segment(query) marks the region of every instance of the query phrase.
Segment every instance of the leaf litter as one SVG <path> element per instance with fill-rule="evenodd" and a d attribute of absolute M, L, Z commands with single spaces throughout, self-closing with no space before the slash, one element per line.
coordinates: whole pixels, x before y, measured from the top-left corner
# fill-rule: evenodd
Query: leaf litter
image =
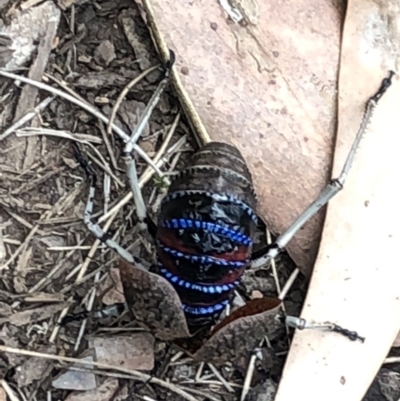
<path fill-rule="evenodd" d="M 82 109 L 59 97 L 50 99 L 21 125 L 33 134 L 31 142 L 16 136 L 24 133 L 13 129 L 0 143 L 0 224 L 4 253 L 0 268 L 1 353 L 7 364 L 0 363 L 3 390 L 10 396 L 18 387 L 27 395 L 43 398 L 50 392 L 53 397 L 70 400 L 125 399 L 131 391 L 141 397 L 199 400 L 236 400 L 241 393 L 246 369 L 235 370 L 231 359 L 237 356 L 222 347 L 226 342 L 222 332 L 232 330 L 232 326 L 225 326 L 208 345 L 219 352 L 223 365 L 217 368 L 193 360 L 178 344 L 153 335 L 143 331 L 140 322 L 128 313 L 98 318 L 96 312 L 113 303 L 122 303 L 125 299 L 116 268 L 118 260 L 112 252 L 96 243 L 81 221 L 88 187 L 83 173 L 74 161 L 70 140 L 76 140 L 81 133 L 94 140 L 103 160 L 89 148 L 85 148 L 99 171 L 112 171 L 111 192 L 98 197 L 95 217 L 107 222 L 106 214 L 122 202 L 126 204 L 130 198 L 122 165 L 119 161 L 121 145 L 119 139 L 107 134 L 105 125 Z M 0 24 L 0 62 L 28 66 L 30 78 L 53 85 L 94 105 L 107 117 L 124 87 L 141 73 L 159 63 L 148 33 L 137 8 L 130 0 L 98 2 L 94 5 L 71 1 L 63 2 L 61 14 L 50 2 L 25 4 L 23 11 L 4 2 L 0 6 L 7 17 L 4 25 Z M 184 118 L 180 119 L 168 144 L 166 138 L 179 110 L 179 104 L 172 93 L 166 93 L 154 115 L 140 144 L 153 157 L 164 147 L 160 157 L 165 157 L 165 170 L 172 172 L 183 165 L 196 145 L 191 129 Z M 0 120 L 4 131 L 48 98 L 49 94 L 28 85 L 20 85 L 0 77 Z M 277 385 L 287 349 L 286 332 L 278 330 L 270 339 L 272 348 L 257 351 L 266 358 L 256 359 L 251 391 L 246 399 L 252 399 Z M 108 233 L 142 260 L 146 266 L 154 262 L 154 249 L 151 241 L 138 235 L 131 202 L 125 207 L 120 207 Z M 133 127 L 157 83 L 159 72 L 154 70 L 131 88 L 116 113 L 114 123 L 128 131 Z M 266 296 L 276 296 L 276 284 L 269 270 L 247 272 L 240 293 L 248 300 L 255 290 Z M 299 277 L 284 303 L 289 313 L 298 315 L 304 296 L 305 281 Z M 25 19 L 23 32 L 19 26 L 21 15 L 38 15 L 47 6 L 53 28 L 46 31 L 39 42 L 32 40 L 43 25 L 33 25 L 34 18 Z M 144 194 L 152 210 L 163 190 L 147 171 Z M 285 254 L 278 265 L 280 286 L 284 285 L 295 265 Z M 11 59 L 17 40 L 26 40 L 25 54 Z M 172 313 L 171 337 L 180 337 L 174 318 L 183 320 L 179 310 Z M 240 335 L 245 347 L 254 348 L 254 343 L 246 343 L 244 335 L 252 321 L 250 316 Z M 163 291 L 152 281 L 146 289 L 154 295 Z M 90 366 L 78 363 L 91 351 Z M 153 320 L 160 322 L 163 318 L 157 315 L 163 308 L 155 307 Z M 139 174 L 149 170 L 139 160 Z M 272 325 L 258 328 L 264 333 Z M 85 381 L 93 388 L 83 389 Z M 202 353 L 215 352 L 204 347 Z M 248 360 L 239 363 L 244 368 Z M 143 313 L 142 320 L 150 317 Z"/>

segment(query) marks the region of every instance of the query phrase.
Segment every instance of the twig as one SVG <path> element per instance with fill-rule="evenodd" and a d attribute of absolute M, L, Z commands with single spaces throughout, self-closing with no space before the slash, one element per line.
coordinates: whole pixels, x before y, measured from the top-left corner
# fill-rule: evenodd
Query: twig
<path fill-rule="evenodd" d="M 0 383 L 8 396 L 10 399 L 10 401 L 20 401 L 19 399 L 11 388 L 8 384 L 3 378 L 0 382 Z"/>
<path fill-rule="evenodd" d="M 156 384 L 169 390 L 179 395 L 188 401 L 198 401 L 197 399 L 173 384 L 141 372 L 98 362 L 87 361 L 70 357 L 66 357 L 31 351 L 9 347 L 0 345 L 0 352 L 11 353 L 21 355 L 41 358 L 56 361 L 90 366 L 88 368 L 96 367 L 104 370 L 108 369 L 124 373 L 131 375 L 132 379 L 142 382 Z"/>
<path fill-rule="evenodd" d="M 31 120 L 47 107 L 55 97 L 56 96 L 49 96 L 36 106 L 32 111 L 27 113 L 23 116 L 16 122 L 10 127 L 3 132 L 4 133 L 0 135 L 0 141 L 5 139 L 6 138 L 15 131 Z M 1 69 L 0 72 L 1 74 Z"/>
<path fill-rule="evenodd" d="M 109 119 L 95 108 L 89 104 L 78 99 L 64 92 L 41 82 L 37 81 L 5 71 L 0 69 L 0 76 L 7 77 L 24 83 L 29 84 L 38 88 L 49 92 L 53 94 L 61 97 L 75 104 L 84 109 L 108 125 Z M 133 148 L 146 162 L 150 166 L 151 166 L 160 177 L 163 177 L 163 173 L 161 171 L 153 162 L 150 158 L 137 144 L 132 144 Z M 126 134 L 123 130 L 113 123 L 112 125 L 113 130 L 126 142 L 130 141 L 130 136 Z"/>
<path fill-rule="evenodd" d="M 207 363 L 208 366 L 216 377 L 219 379 L 222 384 L 228 391 L 229 392 L 233 393 L 235 392 L 233 388 L 231 386 L 223 377 L 217 369 L 211 363 Z"/>
<path fill-rule="evenodd" d="M 278 297 L 280 299 L 283 301 L 285 298 L 287 294 L 297 277 L 300 272 L 301 271 L 297 268 L 295 268 L 287 281 L 284 286 Z"/>
<path fill-rule="evenodd" d="M 253 352 L 250 359 L 247 370 L 245 378 L 241 395 L 240 401 L 244 401 L 250 389 L 250 386 L 251 382 L 254 372 L 256 359 L 257 357 L 256 352 Z"/>
<path fill-rule="evenodd" d="M 107 126 L 107 134 L 111 134 L 112 129 L 112 125 L 114 121 L 119 108 L 122 102 L 131 89 L 144 78 L 149 74 L 154 71 L 160 67 L 160 65 L 156 65 L 144 71 L 138 76 L 130 81 L 124 88 L 121 92 L 117 99 L 117 100 L 111 112 L 109 122 Z"/>

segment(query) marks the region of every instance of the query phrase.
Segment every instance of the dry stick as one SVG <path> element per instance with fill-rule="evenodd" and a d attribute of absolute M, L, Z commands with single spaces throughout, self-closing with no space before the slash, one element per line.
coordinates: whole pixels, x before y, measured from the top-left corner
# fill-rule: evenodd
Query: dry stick
<path fill-rule="evenodd" d="M 281 308 L 284 312 L 286 315 L 286 309 L 283 300 L 282 295 L 285 296 L 289 290 L 294 281 L 290 281 L 290 286 L 285 285 L 285 293 L 282 293 L 279 280 L 275 259 L 271 259 L 271 266 L 276 286 L 278 294 L 278 298 L 282 300 L 281 307 Z M 267 244 L 271 246 L 272 242 L 271 234 L 268 228 L 266 229 L 267 239 Z M 288 340 L 288 345 L 290 348 L 290 342 L 289 337 L 290 331 L 288 326 L 285 322 L 285 328 Z M 297 278 L 297 273 L 296 276 Z"/>
<path fill-rule="evenodd" d="M 169 130 L 163 143 L 155 156 L 153 160 L 157 166 L 161 167 L 160 163 L 163 156 L 175 132 L 177 126 L 180 120 L 181 115 L 180 111 L 175 118 Z M 111 208 L 108 212 L 98 219 L 99 224 L 106 220 L 116 213 L 132 199 L 133 195 L 130 191 L 115 206 Z M 143 174 L 143 177 L 147 177 L 150 174 L 152 174 L 150 169 L 151 168 L 147 167 Z M 147 182 L 151 177 L 150 177 L 145 181 Z"/>
<path fill-rule="evenodd" d="M 43 77 L 43 79 L 46 83 L 49 80 L 54 82 L 66 92 L 67 92 L 74 97 L 78 99 L 83 103 L 90 105 L 87 101 L 76 92 L 68 86 L 66 82 L 64 81 L 59 80 L 51 75 L 46 73 L 45 73 Z"/>
<path fill-rule="evenodd" d="M 98 126 L 102 135 L 108 153 L 113 167 L 116 171 L 120 170 L 117 163 L 113 148 L 111 145 L 110 140 L 106 131 L 104 125 L 101 121 L 98 121 Z"/>
<path fill-rule="evenodd" d="M 108 164 L 104 158 L 98 150 L 88 141 L 84 139 L 80 139 L 77 135 L 64 131 L 49 130 L 37 129 L 35 130 L 30 128 L 29 133 L 21 133 L 23 134 L 16 133 L 17 136 L 21 136 L 46 135 L 63 138 L 75 141 L 89 146 L 97 155 L 100 158 L 101 162 L 96 159 L 89 152 L 88 155 L 90 158 L 94 159 L 95 163 L 116 181 L 121 187 L 125 187 L 124 183 L 120 180 L 114 174 L 111 170 Z"/>
<path fill-rule="evenodd" d="M 97 144 L 102 144 L 102 140 L 96 136 L 87 134 L 76 133 L 72 133 L 67 131 L 61 130 L 49 129 L 41 127 L 40 128 L 30 127 L 20 129 L 16 130 L 16 137 L 26 137 L 36 135 L 52 136 L 64 138 L 77 141 L 83 143 L 87 142 Z"/>
<path fill-rule="evenodd" d="M 244 401 L 250 389 L 251 382 L 254 372 L 255 368 L 255 364 L 257 356 L 255 352 L 253 352 L 250 359 L 245 377 L 242 391 L 240 401 Z"/>
<path fill-rule="evenodd" d="M 283 301 L 285 298 L 287 294 L 297 277 L 300 272 L 301 271 L 297 268 L 295 268 L 289 278 L 285 284 L 285 285 L 279 295 L 278 298 Z"/>
<path fill-rule="evenodd" d="M 39 291 L 45 286 L 46 286 L 50 279 L 58 273 L 61 273 L 62 271 L 63 264 L 60 262 L 44 277 L 31 288 L 28 291 L 28 293 L 32 293 L 38 291 Z M 70 258 L 78 248 L 74 247 L 63 259 L 62 262 L 64 262 Z M 85 237 L 76 245 L 79 246 L 86 240 L 86 237 Z"/>
<path fill-rule="evenodd" d="M 204 399 L 212 401 L 221 401 L 221 398 L 218 397 L 218 398 L 215 397 L 210 394 L 200 390 L 191 388 L 185 387 L 186 392 L 190 392 L 196 395 L 202 396 L 203 398 Z M 204 383 L 207 384 L 209 383 Z"/>
<path fill-rule="evenodd" d="M 0 383 L 3 388 L 8 396 L 10 400 L 11 401 L 20 401 L 18 397 L 16 395 L 12 389 L 4 379 L 0 381 Z"/>
<path fill-rule="evenodd" d="M 156 65 L 144 71 L 138 76 L 128 83 L 123 89 L 118 97 L 116 102 L 111 112 L 109 122 L 107 126 L 107 134 L 110 135 L 112 130 L 112 125 L 114 121 L 119 108 L 122 102 L 131 89 L 144 78 L 149 74 L 159 68 L 162 65 Z"/>
<path fill-rule="evenodd" d="M 216 377 L 219 379 L 222 384 L 228 391 L 228 392 L 233 393 L 235 392 L 231 385 L 227 382 L 216 368 L 215 366 L 210 363 L 207 363 L 208 366 Z"/>
<path fill-rule="evenodd" d="M 4 269 L 10 265 L 25 248 L 28 244 L 40 226 L 37 223 L 31 230 L 27 236 L 24 241 L 17 249 L 7 262 L 5 262 L 1 267 L 0 265 L 0 270 Z"/>
<path fill-rule="evenodd" d="M 28 229 L 32 229 L 34 226 L 30 223 L 28 222 L 20 216 L 8 210 L 7 209 L 7 213 L 12 217 L 18 222 L 22 225 L 28 228 Z M 42 236 L 45 236 L 46 234 L 47 233 L 41 230 L 37 230 L 37 233 Z"/>
<path fill-rule="evenodd" d="M 388 357 L 384 360 L 383 364 L 389 364 L 396 363 L 400 363 L 400 356 L 397 356 L 393 357 Z"/>
<path fill-rule="evenodd" d="M 29 112 L 23 116 L 16 122 L 10 127 L 3 132 L 0 136 L 0 141 L 3 140 L 26 123 L 33 119 L 36 116 L 48 106 L 55 97 L 56 96 L 49 96 L 40 103 L 30 112 Z"/>
<path fill-rule="evenodd" d="M 14 348 L 0 345 L 0 352 L 9 353 L 20 355 L 35 357 L 56 361 L 84 365 L 88 365 L 90 370 L 93 366 L 102 369 L 109 369 L 131 375 L 132 379 L 142 382 L 156 384 L 169 390 L 179 395 L 189 401 L 198 401 L 197 399 L 173 384 L 144 373 L 120 367 L 118 367 L 103 363 L 87 361 L 70 357 L 66 357 L 31 351 Z"/>
<path fill-rule="evenodd" d="M 77 105 L 93 115 L 108 125 L 109 119 L 95 108 L 89 104 L 81 101 L 74 97 L 60 90 L 38 81 L 32 80 L 28 78 L 11 73 L 0 69 L 0 76 L 3 76 L 29 84 L 38 88 L 49 92 L 53 94 L 61 97 Z M 160 177 L 163 177 L 163 174 L 159 168 L 155 165 L 147 154 L 135 143 L 132 148 L 145 160 L 147 164 L 153 168 Z M 130 136 L 126 134 L 123 130 L 114 124 L 112 125 L 113 130 L 126 142 L 130 140 Z"/>

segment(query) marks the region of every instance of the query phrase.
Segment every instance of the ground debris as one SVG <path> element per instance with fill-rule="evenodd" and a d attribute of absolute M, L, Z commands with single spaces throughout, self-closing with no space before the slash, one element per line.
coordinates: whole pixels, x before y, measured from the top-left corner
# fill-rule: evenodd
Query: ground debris
<path fill-rule="evenodd" d="M 33 357 L 27 359 L 22 365 L 17 367 L 14 377 L 18 384 L 19 388 L 27 386 L 31 384 L 36 381 L 39 381 L 43 379 L 43 377 L 47 377 L 48 373 L 52 370 L 53 362 L 42 358 L 37 358 Z M 50 354 L 56 354 L 56 348 L 53 344 L 49 346 L 41 346 L 38 348 L 38 352 L 42 352 Z"/>
<path fill-rule="evenodd" d="M 103 40 L 100 44 L 96 49 L 94 55 L 94 59 L 96 63 L 104 67 L 109 65 L 116 57 L 115 50 L 114 46 L 112 42 L 108 40 Z"/>
<path fill-rule="evenodd" d="M 119 366 L 123 365 L 126 369 L 135 370 L 141 370 L 148 371 L 153 369 L 154 365 L 154 337 L 149 333 L 141 332 L 143 333 L 133 333 L 128 336 L 120 335 L 115 335 L 109 338 L 105 337 L 94 337 L 89 339 L 89 346 L 95 350 L 95 354 L 98 362 L 104 363 L 115 366 Z"/>
<path fill-rule="evenodd" d="M 118 391 L 118 380 L 110 378 L 108 378 L 95 389 L 86 391 L 80 392 L 75 391 L 68 395 L 65 401 L 107 401 L 113 399 L 115 399 L 114 396 Z"/>
<path fill-rule="evenodd" d="M 76 370 L 70 369 L 60 374 L 54 381 L 53 379 L 52 385 L 54 388 L 68 390 L 77 390 L 82 391 L 95 389 L 97 387 L 96 378 L 94 374 L 89 371 L 82 371 L 82 365 L 74 365 L 73 367 L 78 369 Z M 95 359 L 91 356 L 87 356 L 81 359 L 90 362 Z"/>
<path fill-rule="evenodd" d="M 30 324 L 48 319 L 52 317 L 70 304 L 68 302 L 64 302 L 51 305 L 47 305 L 33 309 L 29 309 L 18 312 L 13 313 L 10 315 L 0 319 L 0 324 L 8 323 L 17 326 L 22 326 Z"/>
<path fill-rule="evenodd" d="M 378 374 L 367 393 L 363 400 L 364 401 L 398 401 L 400 398 L 400 373 L 395 371 L 390 370 L 385 368 L 381 368 Z"/>

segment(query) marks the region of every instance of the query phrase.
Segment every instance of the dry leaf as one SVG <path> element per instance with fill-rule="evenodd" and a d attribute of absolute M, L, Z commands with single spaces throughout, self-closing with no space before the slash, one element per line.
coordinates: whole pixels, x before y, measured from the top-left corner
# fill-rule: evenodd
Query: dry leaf
<path fill-rule="evenodd" d="M 138 323 L 152 332 L 157 337 L 164 340 L 189 337 L 190 336 L 184 313 L 181 306 L 181 302 L 176 292 L 169 282 L 162 277 L 135 267 L 120 259 L 119 269 L 125 296 L 128 304 Z"/>
<path fill-rule="evenodd" d="M 259 15 L 253 15 L 250 7 L 247 17 L 250 23 L 246 26 L 232 23 L 221 6 L 222 2 L 174 0 L 135 0 L 144 6 L 145 15 L 162 57 L 168 58 L 168 47 L 175 51 L 177 58 L 175 70 L 175 86 L 192 123 L 200 134 L 206 129 L 213 140 L 228 142 L 238 147 L 249 164 L 259 199 L 259 213 L 266 221 L 274 233 L 282 233 L 319 193 L 329 178 L 336 120 L 336 93 L 340 34 L 342 11 L 337 2 L 318 0 L 298 2 L 274 1 L 256 1 Z M 306 225 L 296 236 L 287 249 L 303 272 L 310 272 L 316 255 L 322 226 L 322 213 Z"/>
<path fill-rule="evenodd" d="M 339 118 L 337 145 L 334 163 L 334 177 L 339 174 L 360 122 L 366 100 L 378 90 L 383 78 L 388 77 L 388 70 L 394 70 L 397 74 L 393 79 L 392 85 L 381 99 L 356 154 L 354 165 L 349 174 L 343 191 L 329 204 L 320 249 L 301 317 L 318 321 L 328 320 L 355 331 L 366 338 L 365 343 L 353 342 L 337 334 L 310 330 L 299 331 L 295 334 L 275 401 L 284 401 L 295 398 L 301 400 L 315 401 L 320 400 L 322 391 L 324 400 L 358 401 L 362 399 L 379 369 L 400 329 L 400 302 L 399 293 L 400 271 L 396 265 L 400 243 L 400 212 L 397 186 L 400 163 L 399 153 L 400 145 L 399 126 L 400 82 L 398 73 L 400 40 L 400 4 L 396 2 L 385 2 L 378 0 L 352 0 L 348 1 L 341 56 Z"/>
<path fill-rule="evenodd" d="M 249 315 L 245 312 L 243 317 L 236 318 L 241 315 L 246 306 L 239 309 L 229 316 L 233 321 L 226 325 L 222 322 L 214 331 L 215 333 L 194 355 L 194 359 L 201 361 L 205 361 L 216 364 L 222 364 L 229 361 L 235 364 L 235 366 L 246 367 L 251 354 L 260 343 L 264 336 L 274 333 L 282 324 L 276 317 L 281 301 L 277 300 L 279 302 L 271 302 L 268 306 L 274 306 L 273 308 L 263 312 Z M 255 300 L 250 302 L 258 301 L 262 300 Z"/>

